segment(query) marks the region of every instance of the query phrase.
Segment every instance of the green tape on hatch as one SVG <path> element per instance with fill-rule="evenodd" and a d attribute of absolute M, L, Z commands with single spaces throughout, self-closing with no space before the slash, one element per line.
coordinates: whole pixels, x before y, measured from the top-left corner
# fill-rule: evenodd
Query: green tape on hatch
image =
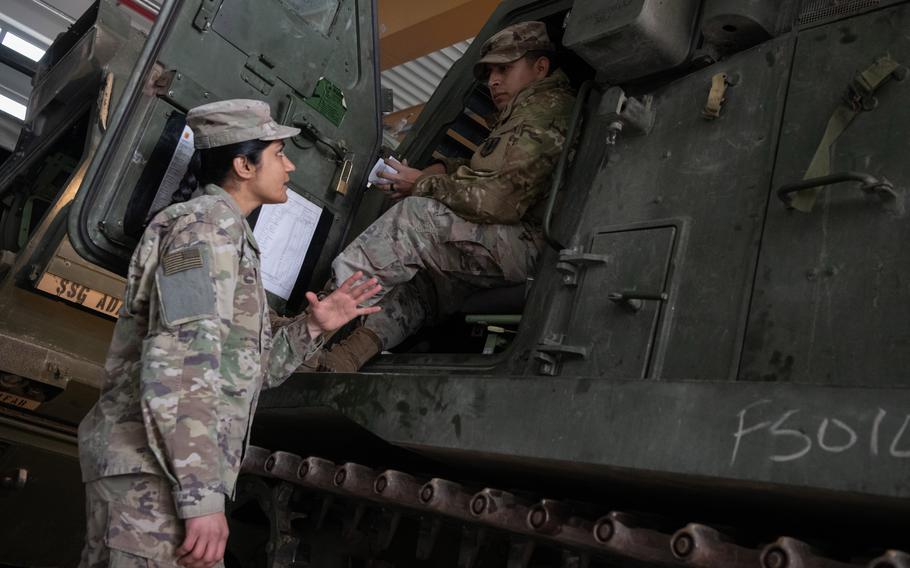
<path fill-rule="evenodd" d="M 336 126 L 340 126 L 347 110 L 343 92 L 338 87 L 328 80 L 324 78 L 320 78 L 316 86 L 312 97 L 306 98 L 304 101 Z"/>

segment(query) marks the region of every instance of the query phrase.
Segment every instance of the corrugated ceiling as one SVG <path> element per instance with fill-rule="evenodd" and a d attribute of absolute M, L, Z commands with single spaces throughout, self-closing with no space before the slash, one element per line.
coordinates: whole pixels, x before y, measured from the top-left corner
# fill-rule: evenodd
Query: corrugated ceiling
<path fill-rule="evenodd" d="M 394 111 L 401 110 L 425 103 L 430 97 L 453 64 L 464 55 L 472 39 L 468 39 L 411 61 L 402 64 L 382 72 L 381 79 L 382 86 L 394 90 Z"/>

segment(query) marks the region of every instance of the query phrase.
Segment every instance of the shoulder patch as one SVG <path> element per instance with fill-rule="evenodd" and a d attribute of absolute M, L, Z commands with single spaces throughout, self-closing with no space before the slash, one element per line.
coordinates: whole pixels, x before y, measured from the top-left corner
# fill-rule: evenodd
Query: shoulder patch
<path fill-rule="evenodd" d="M 215 284 L 210 269 L 210 252 L 200 246 L 169 252 L 162 258 L 156 280 L 160 309 L 161 320 L 169 327 L 204 318 L 214 317 L 216 313 L 216 299 Z"/>
<path fill-rule="evenodd" d="M 204 264 L 200 247 L 195 247 L 176 251 L 167 254 L 162 260 L 163 271 L 166 276 L 170 276 L 176 273 L 196 268 L 201 268 Z"/>
<path fill-rule="evenodd" d="M 486 157 L 493 153 L 502 138 L 498 136 L 491 138 L 487 139 L 480 148 L 479 152 L 482 157 Z"/>

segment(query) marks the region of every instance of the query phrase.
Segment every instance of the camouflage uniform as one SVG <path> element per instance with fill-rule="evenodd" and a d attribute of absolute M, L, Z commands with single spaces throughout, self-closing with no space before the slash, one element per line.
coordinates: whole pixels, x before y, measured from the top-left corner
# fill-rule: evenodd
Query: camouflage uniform
<path fill-rule="evenodd" d="M 82 566 L 107 565 L 108 560 L 139 557 L 174 566 L 174 550 L 181 542 L 183 519 L 223 511 L 225 498 L 232 495 L 260 388 L 278 385 L 320 347 L 310 339 L 303 316 L 272 332 L 266 298 L 260 279 L 259 251 L 251 230 L 235 200 L 220 188 L 209 184 L 201 196 L 165 209 L 151 221 L 130 262 L 123 305 L 107 359 L 100 399 L 79 426 L 79 446 L 83 480 L 87 483 L 88 535 Z"/>
<path fill-rule="evenodd" d="M 336 286 L 358 270 L 378 278 L 384 290 L 372 300 L 379 301 L 384 311 L 369 316 L 364 324 L 382 340 L 382 348 L 391 348 L 426 324 L 457 311 L 467 296 L 478 289 L 523 283 L 533 271 L 541 244 L 541 210 L 550 187 L 552 173 L 564 145 L 568 119 L 574 100 L 566 74 L 557 71 L 523 89 L 502 112 L 486 141 L 481 144 L 470 160 L 446 160 L 447 174 L 422 176 L 415 184 L 411 196 L 392 207 L 347 247 L 333 263 Z M 413 277 L 426 272 L 424 280 L 412 283 Z"/>

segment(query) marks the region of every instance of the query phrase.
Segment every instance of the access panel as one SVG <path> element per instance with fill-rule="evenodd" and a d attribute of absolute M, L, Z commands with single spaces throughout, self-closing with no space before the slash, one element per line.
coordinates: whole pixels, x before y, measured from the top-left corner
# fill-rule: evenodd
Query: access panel
<path fill-rule="evenodd" d="M 654 126 L 649 132 L 618 131 L 611 146 L 609 113 L 590 112 L 564 191 L 563 207 L 555 216 L 555 234 L 562 243 L 587 243 L 605 227 L 656 227 L 670 219 L 684 222 L 682 255 L 678 254 L 667 305 L 672 316 L 663 327 L 661 340 L 655 346 L 654 362 L 648 376 L 655 379 L 732 380 L 738 368 L 764 213 L 766 207 L 794 39 L 781 37 L 689 74 L 650 92 Z M 639 346 L 623 344 L 619 337 L 629 332 L 626 320 L 640 322 L 656 306 L 648 300 L 643 312 L 629 317 L 611 309 L 614 318 L 592 313 L 585 329 L 608 328 L 611 345 L 599 347 L 596 357 L 609 357 L 610 375 L 621 379 L 621 371 L 632 370 L 627 378 L 640 377 L 644 359 Z M 608 255 L 622 254 L 603 267 L 592 265 L 582 269 L 596 279 L 618 278 L 609 285 L 640 286 L 639 290 L 656 291 L 656 282 L 639 281 L 640 270 L 663 271 L 666 250 L 626 254 L 606 237 L 596 243 Z M 704 115 L 712 87 L 720 78 L 727 87 L 719 117 L 712 120 Z M 558 305 L 550 310 L 550 323 L 545 331 L 571 334 L 579 319 L 564 325 Z M 567 360 L 561 377 L 575 367 L 579 373 L 589 372 L 605 362 L 589 363 Z M 597 91 L 592 94 L 592 107 L 603 110 L 610 94 Z M 558 293 L 562 298 L 573 292 L 565 285 Z M 596 293 L 604 295 L 615 291 L 600 287 Z M 626 93 L 643 100 L 642 96 L 625 87 Z M 543 270 L 552 270 L 544 255 Z"/>
<path fill-rule="evenodd" d="M 582 347 L 585 351 L 584 357 L 564 357 L 563 369 L 566 374 L 601 376 L 615 378 L 642 378 L 646 376 L 660 316 L 669 297 L 667 292 L 668 274 L 677 229 L 674 225 L 633 230 L 605 230 L 594 235 L 589 252 L 602 258 L 602 262 L 587 267 L 577 295 L 565 340 L 566 345 Z"/>
<path fill-rule="evenodd" d="M 784 197 L 807 211 L 791 210 L 778 195 L 770 196 L 740 377 L 745 380 L 809 382 L 842 385 L 906 385 L 910 363 L 910 305 L 908 298 L 910 223 L 903 204 L 910 181 L 910 163 L 907 159 L 907 133 L 910 128 L 910 81 L 903 80 L 910 57 L 910 5 L 902 4 L 800 33 L 774 179 L 775 193 L 808 176 L 806 183 L 820 188 L 812 203 L 812 193 L 795 193 Z M 848 181 L 824 185 L 810 181 L 828 172 Z M 830 151 L 830 167 L 822 167 Z"/>

